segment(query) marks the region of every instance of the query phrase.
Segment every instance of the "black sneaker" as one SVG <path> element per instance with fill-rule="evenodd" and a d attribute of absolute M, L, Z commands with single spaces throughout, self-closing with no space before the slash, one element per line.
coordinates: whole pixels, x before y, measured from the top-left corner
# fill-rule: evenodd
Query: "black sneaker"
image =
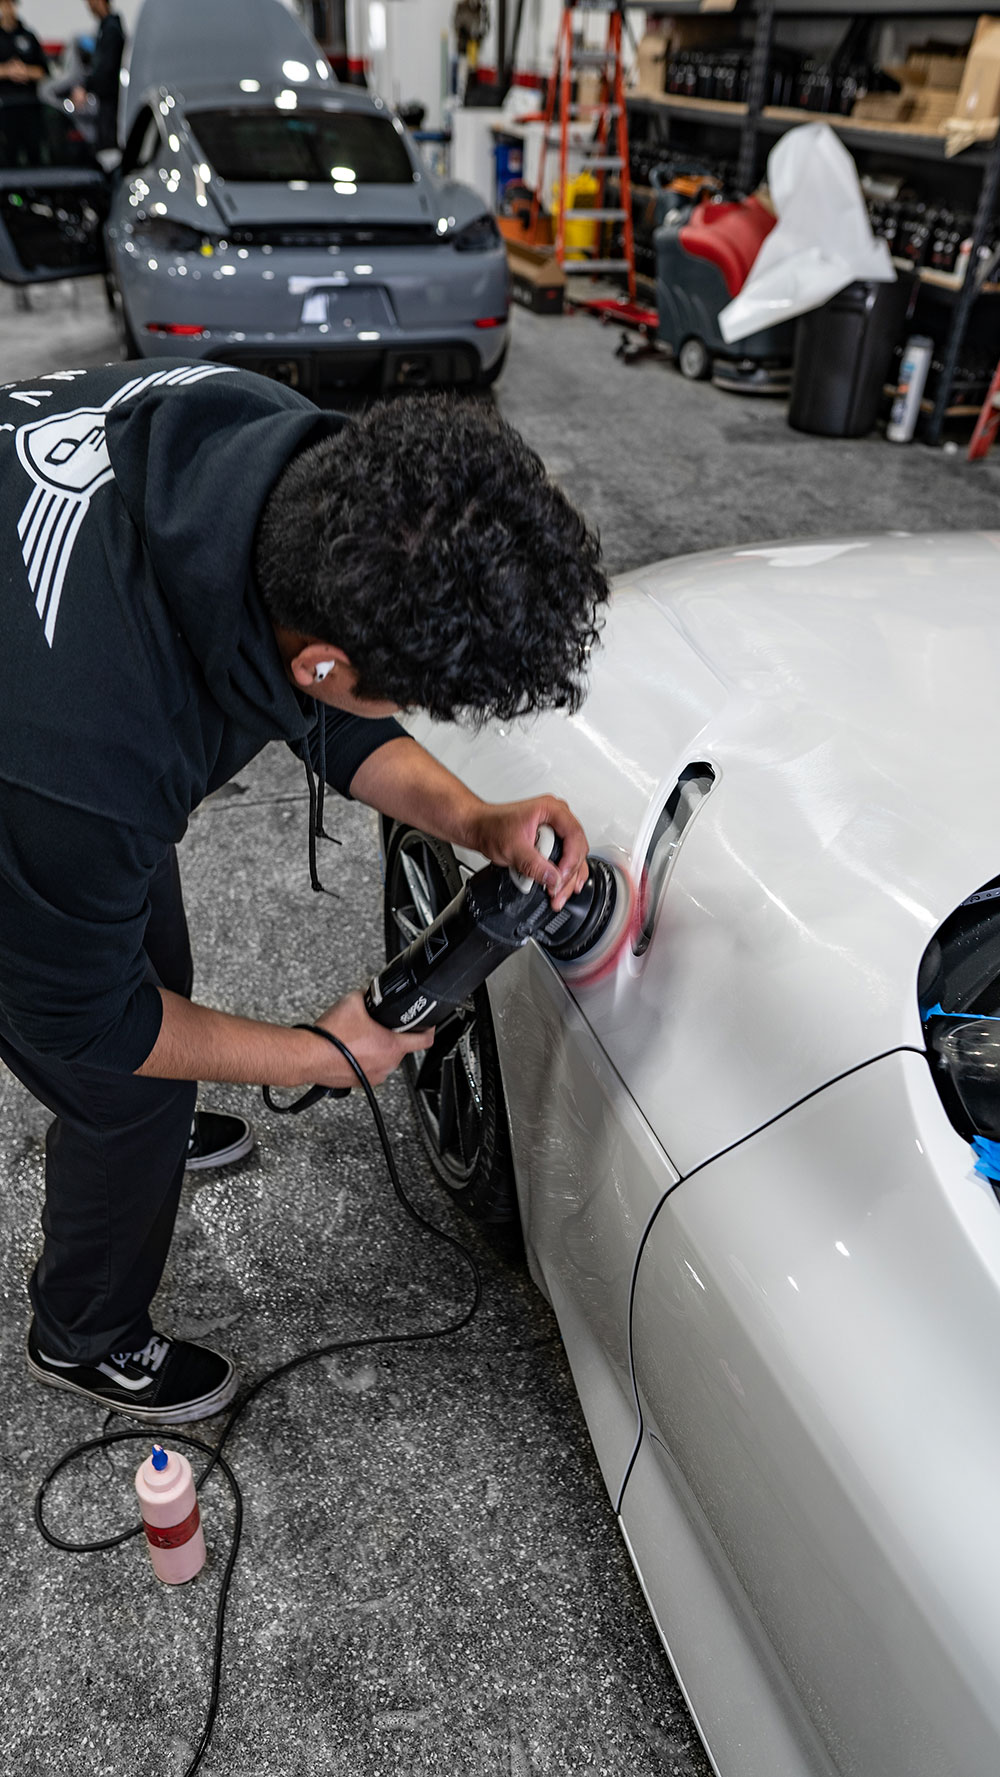
<path fill-rule="evenodd" d="M 214 1416 L 230 1403 L 237 1391 L 238 1379 L 233 1363 L 215 1351 L 155 1333 L 140 1352 L 115 1352 L 91 1363 L 76 1364 L 50 1358 L 39 1349 L 34 1320 L 26 1340 L 29 1373 L 40 1381 L 84 1395 L 107 1408 L 123 1412 L 147 1424 L 179 1424 Z"/>
<path fill-rule="evenodd" d="M 251 1125 L 244 1117 L 200 1111 L 193 1116 L 185 1170 L 198 1170 L 225 1166 L 243 1158 L 251 1151 L 255 1139 Z"/>

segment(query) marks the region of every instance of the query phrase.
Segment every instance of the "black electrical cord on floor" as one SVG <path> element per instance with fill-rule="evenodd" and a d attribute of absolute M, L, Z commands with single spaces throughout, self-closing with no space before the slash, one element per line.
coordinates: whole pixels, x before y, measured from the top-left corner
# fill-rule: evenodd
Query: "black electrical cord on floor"
<path fill-rule="evenodd" d="M 479 1307 L 482 1295 L 482 1279 L 473 1255 L 458 1239 L 428 1221 L 407 1196 L 402 1185 L 380 1107 L 364 1071 L 348 1048 L 336 1036 L 319 1026 L 307 1026 L 333 1044 L 350 1064 L 367 1098 L 395 1194 L 409 1217 L 425 1230 L 454 1249 L 470 1269 L 474 1287 L 472 1302 L 462 1315 L 444 1326 L 334 1341 L 309 1350 L 262 1375 L 235 1404 L 215 1447 L 170 1429 L 170 1440 L 201 1452 L 210 1458 L 195 1481 L 198 1492 L 217 1465 L 230 1486 L 236 1512 L 231 1546 L 222 1579 L 217 1609 L 210 1702 L 201 1739 L 183 1777 L 194 1777 L 209 1746 L 219 1706 L 225 1617 L 229 1591 L 241 1540 L 243 1516 L 242 1493 L 235 1474 L 221 1453 L 235 1426 L 258 1394 L 267 1386 L 304 1365 L 338 1353 L 389 1345 L 426 1342 L 455 1334 L 469 1324 Z M 148 1441 L 157 1428 L 147 1426 L 141 1430 L 112 1432 L 78 1444 L 65 1452 L 43 1479 L 35 1497 L 34 1514 L 38 1531 L 51 1546 L 65 1552 L 94 1552 L 109 1549 L 143 1533 L 140 1524 L 105 1540 L 83 1543 L 71 1542 L 57 1535 L 45 1523 L 43 1509 L 46 1492 L 58 1474 L 77 1458 L 90 1451 L 126 1441 Z M 265 1099 L 273 1110 L 294 1111 L 305 1108 L 305 1099 L 315 1102 L 310 1092 L 289 1106 L 276 1106 L 268 1088 L 264 1088 Z"/>

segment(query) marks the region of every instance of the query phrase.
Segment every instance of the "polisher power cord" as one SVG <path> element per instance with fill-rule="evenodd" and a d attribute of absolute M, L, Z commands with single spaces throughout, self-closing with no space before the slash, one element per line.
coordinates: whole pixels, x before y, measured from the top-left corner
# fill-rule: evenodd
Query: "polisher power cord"
<path fill-rule="evenodd" d="M 456 1238 L 428 1221 L 404 1192 L 380 1107 L 368 1078 L 352 1053 L 336 1036 L 318 1026 L 308 1026 L 334 1045 L 349 1063 L 368 1101 L 396 1197 L 412 1221 L 456 1251 L 470 1271 L 473 1282 L 473 1300 L 462 1315 L 442 1326 L 333 1341 L 307 1351 L 261 1375 L 232 1408 L 221 1436 L 213 1446 L 170 1429 L 170 1440 L 209 1457 L 196 1482 L 198 1491 L 216 1466 L 228 1481 L 235 1508 L 231 1547 L 221 1583 L 217 1608 L 210 1701 L 204 1726 L 195 1754 L 183 1777 L 194 1777 L 208 1748 L 219 1707 L 226 1605 L 241 1540 L 243 1515 L 242 1493 L 236 1476 L 221 1452 L 246 1409 L 267 1386 L 305 1365 L 335 1354 L 392 1345 L 428 1342 L 457 1333 L 470 1323 L 481 1303 L 482 1279 L 472 1253 Z M 46 1524 L 43 1510 L 46 1492 L 57 1476 L 75 1460 L 91 1451 L 128 1441 L 148 1442 L 158 1428 L 146 1427 L 141 1430 L 111 1432 L 71 1447 L 46 1474 L 35 1496 L 34 1517 L 42 1537 L 56 1550 L 78 1553 L 108 1550 L 143 1533 L 141 1524 L 102 1541 L 72 1542 L 61 1537 Z M 267 1102 L 275 1109 L 292 1110 L 305 1108 L 304 1099 L 315 1102 L 310 1092 L 290 1106 L 276 1107 L 266 1087 Z"/>

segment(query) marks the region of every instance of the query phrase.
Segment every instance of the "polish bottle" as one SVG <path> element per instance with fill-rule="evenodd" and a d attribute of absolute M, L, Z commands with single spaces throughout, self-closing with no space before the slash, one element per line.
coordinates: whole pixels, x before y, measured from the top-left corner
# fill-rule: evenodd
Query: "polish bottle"
<path fill-rule="evenodd" d="M 185 1456 L 154 1444 L 151 1455 L 139 1466 L 134 1479 L 150 1556 L 155 1574 L 167 1584 L 179 1584 L 193 1578 L 205 1563 L 206 1550 L 190 1463 Z"/>

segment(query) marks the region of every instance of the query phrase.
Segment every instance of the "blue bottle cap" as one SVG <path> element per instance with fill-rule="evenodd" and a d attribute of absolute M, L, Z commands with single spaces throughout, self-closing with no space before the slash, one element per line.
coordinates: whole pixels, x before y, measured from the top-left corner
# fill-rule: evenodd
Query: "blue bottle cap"
<path fill-rule="evenodd" d="M 167 1467 L 169 1459 L 169 1454 L 159 1444 L 154 1444 L 152 1450 L 152 1456 L 151 1458 L 154 1469 L 161 1471 Z"/>

